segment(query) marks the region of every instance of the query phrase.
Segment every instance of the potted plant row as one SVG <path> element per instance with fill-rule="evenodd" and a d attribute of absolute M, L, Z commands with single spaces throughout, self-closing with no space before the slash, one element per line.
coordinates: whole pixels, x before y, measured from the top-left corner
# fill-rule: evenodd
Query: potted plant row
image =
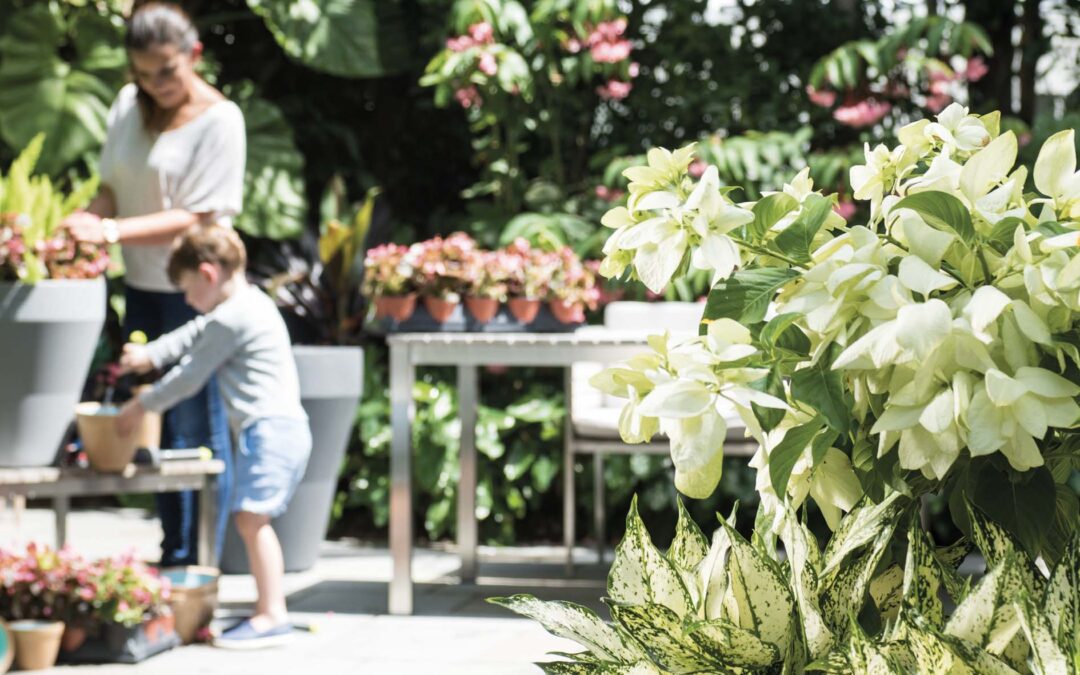
<path fill-rule="evenodd" d="M 66 662 L 136 662 L 178 644 L 169 607 L 170 585 L 157 571 L 134 559 L 130 554 L 90 561 L 66 547 L 58 550 L 31 542 L 21 551 L 0 550 L 0 580 L 4 589 L 0 594 L 0 617 L 7 621 L 14 636 L 16 661 L 22 670 L 50 668 L 61 654 Z"/>
<path fill-rule="evenodd" d="M 524 326 L 535 322 L 542 304 L 547 303 L 553 316 L 562 324 L 583 323 L 585 308 L 595 308 L 600 293 L 593 273 L 571 248 L 565 246 L 553 251 L 535 247 L 522 237 L 498 250 L 482 249 L 469 235 L 458 232 L 445 238 L 437 237 L 410 245 L 386 244 L 368 250 L 365 262 L 365 275 L 362 292 L 374 301 L 376 319 L 388 318 L 400 325 L 414 314 L 418 297 L 434 320 L 442 325 L 448 321 L 459 304 L 463 303 L 470 316 L 478 324 L 483 325 L 493 321 L 503 303 L 515 320 Z"/>
<path fill-rule="evenodd" d="M 46 176 L 33 174 L 45 137 L 39 134 L 0 177 L 0 372 L 4 372 L 5 386 L 0 389 L 0 466 L 43 466 L 51 463 L 66 431 L 93 357 L 106 311 L 106 289 L 102 276 L 109 264 L 103 247 L 75 241 L 59 226 L 65 216 L 88 202 L 97 191 L 97 179 L 88 180 L 67 195 Z"/>

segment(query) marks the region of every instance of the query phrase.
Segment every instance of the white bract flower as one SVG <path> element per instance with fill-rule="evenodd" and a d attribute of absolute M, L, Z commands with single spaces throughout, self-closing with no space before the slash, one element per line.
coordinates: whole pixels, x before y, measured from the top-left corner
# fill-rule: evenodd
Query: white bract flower
<path fill-rule="evenodd" d="M 1080 220 L 1080 173 L 1077 168 L 1075 141 L 1075 131 L 1070 129 L 1054 134 L 1042 146 L 1034 168 L 1034 181 L 1038 190 L 1049 198 L 1049 202 L 1060 220 Z"/>
<path fill-rule="evenodd" d="M 988 144 L 991 139 L 989 131 L 977 115 L 968 115 L 968 108 L 964 107 L 957 103 L 953 103 L 948 106 L 936 117 L 937 121 L 927 124 L 923 129 L 924 135 L 933 142 L 942 144 L 946 147 L 966 152 L 972 152 Z"/>

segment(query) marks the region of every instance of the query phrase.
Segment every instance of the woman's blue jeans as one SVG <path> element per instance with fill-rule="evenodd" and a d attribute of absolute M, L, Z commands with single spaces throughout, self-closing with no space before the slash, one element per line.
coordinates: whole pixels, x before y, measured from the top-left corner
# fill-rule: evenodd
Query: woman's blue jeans
<path fill-rule="evenodd" d="M 231 439 L 225 407 L 215 377 L 199 392 L 166 412 L 163 420 L 162 447 L 174 449 L 206 446 L 212 450 L 215 457 L 225 462 L 225 472 L 218 476 L 218 510 L 216 528 L 216 552 L 220 556 L 229 510 L 232 474 Z M 198 500 L 192 491 L 155 494 L 163 532 L 161 566 L 197 564 L 198 556 Z M 125 337 L 140 329 L 152 340 L 179 327 L 198 314 L 184 302 L 183 293 L 166 293 L 146 291 L 127 287 L 125 291 L 126 306 L 124 328 Z"/>

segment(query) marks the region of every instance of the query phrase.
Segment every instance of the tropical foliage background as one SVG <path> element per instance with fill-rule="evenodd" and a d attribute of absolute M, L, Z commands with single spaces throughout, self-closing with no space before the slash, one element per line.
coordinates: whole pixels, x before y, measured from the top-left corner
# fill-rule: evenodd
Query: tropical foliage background
<path fill-rule="evenodd" d="M 203 74 L 240 104 L 248 121 L 249 149 L 245 213 L 239 224 L 253 252 L 254 270 L 266 276 L 315 258 L 318 234 L 332 218 L 346 218 L 371 186 L 383 188 L 369 242 L 408 241 L 462 229 L 491 247 L 523 235 L 540 244 L 569 243 L 581 254 L 597 258 L 604 238 L 599 217 L 625 195 L 621 172 L 652 146 L 678 147 L 695 140 L 724 185 L 743 185 L 747 200 L 779 188 L 807 166 L 817 188 L 840 195 L 838 210 L 853 213 L 848 168 L 863 161 L 862 143 L 883 140 L 908 121 L 935 113 L 954 99 L 981 113 L 1000 109 L 1002 127 L 1017 134 L 1020 162 L 1031 166 L 1041 142 L 1060 129 L 1080 127 L 1077 56 L 1080 13 L 1078 0 L 915 0 L 891 3 L 779 0 L 190 0 L 182 3 L 195 19 L 206 47 Z M 64 185 L 94 173 L 109 103 L 127 77 L 121 18 L 132 3 L 120 0 L 0 0 L 0 166 L 6 166 L 40 130 L 48 135 L 38 167 Z M 479 504 L 483 538 L 507 542 L 519 532 L 554 536 L 562 420 L 561 377 L 553 371 L 484 372 L 478 446 L 482 455 Z M 367 382 L 335 512 L 338 533 L 368 534 L 386 525 L 389 433 L 385 354 L 378 338 L 367 335 Z M 417 453 L 424 529 L 434 539 L 452 529 L 457 434 L 452 372 L 431 368 L 418 381 Z M 677 507 L 669 468 L 657 457 L 608 461 L 611 509 L 622 512 L 636 491 L 648 526 L 660 538 L 671 532 Z M 718 494 L 689 506 L 703 514 L 728 510 L 738 496 L 745 511 L 754 507 L 753 474 L 735 462 L 725 469 Z M 708 275 L 689 276 L 664 290 L 668 297 L 694 300 L 708 289 Z M 640 285 L 620 292 L 645 297 Z"/>

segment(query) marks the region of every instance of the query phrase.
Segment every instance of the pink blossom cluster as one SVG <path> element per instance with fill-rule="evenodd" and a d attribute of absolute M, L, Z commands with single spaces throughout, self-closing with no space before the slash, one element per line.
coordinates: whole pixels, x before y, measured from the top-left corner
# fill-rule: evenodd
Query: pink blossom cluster
<path fill-rule="evenodd" d="M 620 201 L 625 195 L 625 191 L 617 188 L 610 188 L 605 185 L 597 185 L 594 190 L 596 197 L 606 202 L 612 203 Z"/>
<path fill-rule="evenodd" d="M 412 244 L 409 249 L 408 257 L 417 275 L 417 286 L 421 294 L 450 300 L 455 299 L 466 289 L 470 260 L 478 248 L 476 242 L 467 233 L 457 232 L 445 238 L 437 236 L 428 240 Z"/>
<path fill-rule="evenodd" d="M 17 214 L 0 214 L 0 280 L 16 280 L 24 278 L 28 272 L 27 252 L 31 251 L 36 259 L 44 264 L 49 278 L 58 279 L 90 279 L 98 277 L 107 270 L 109 263 L 107 252 L 103 246 L 77 241 L 68 235 L 66 231 L 59 231 L 51 237 L 28 242 L 25 233 L 29 225 L 28 216 Z"/>
<path fill-rule="evenodd" d="M 145 618 L 162 613 L 170 592 L 168 581 L 160 577 L 155 570 L 138 561 L 130 554 L 89 562 L 66 546 L 58 551 L 36 543 L 29 543 L 23 551 L 0 549 L 0 578 L 4 591 L 0 596 L 0 615 L 10 618 L 107 621 L 135 625 Z"/>
<path fill-rule="evenodd" d="M 575 306 L 579 315 L 573 320 L 584 321 L 583 308 L 595 309 L 601 296 L 600 290 L 597 286 L 595 275 L 570 247 L 565 245 L 553 254 L 558 263 L 555 267 L 549 286 L 550 294 L 553 298 Z"/>
<path fill-rule="evenodd" d="M 859 100 L 847 101 L 833 111 L 833 117 L 842 124 L 856 128 L 861 128 L 874 125 L 886 116 L 892 110 L 892 104 L 885 101 L 879 101 L 872 98 L 866 98 Z"/>
<path fill-rule="evenodd" d="M 617 65 L 628 61 L 633 50 L 633 44 L 624 37 L 627 26 L 627 18 L 621 16 L 610 20 L 601 22 L 589 29 L 583 38 L 575 36 L 568 39 L 563 43 L 563 49 L 572 54 L 577 54 L 587 48 L 591 58 L 595 63 Z M 639 69 L 638 63 L 629 63 L 621 74 L 609 76 L 607 81 L 596 87 L 596 93 L 604 100 L 621 100 L 627 97 L 632 89 L 631 79 L 637 76 Z"/>
<path fill-rule="evenodd" d="M 494 31 L 492 26 L 486 22 L 479 22 L 469 26 L 467 34 L 453 37 L 448 39 L 446 45 L 447 49 L 454 52 L 462 52 L 474 47 L 488 45 L 494 43 Z"/>
<path fill-rule="evenodd" d="M 415 290 L 415 274 L 408 246 L 389 243 L 369 249 L 365 255 L 363 279 L 360 291 L 367 297 L 405 295 Z"/>

